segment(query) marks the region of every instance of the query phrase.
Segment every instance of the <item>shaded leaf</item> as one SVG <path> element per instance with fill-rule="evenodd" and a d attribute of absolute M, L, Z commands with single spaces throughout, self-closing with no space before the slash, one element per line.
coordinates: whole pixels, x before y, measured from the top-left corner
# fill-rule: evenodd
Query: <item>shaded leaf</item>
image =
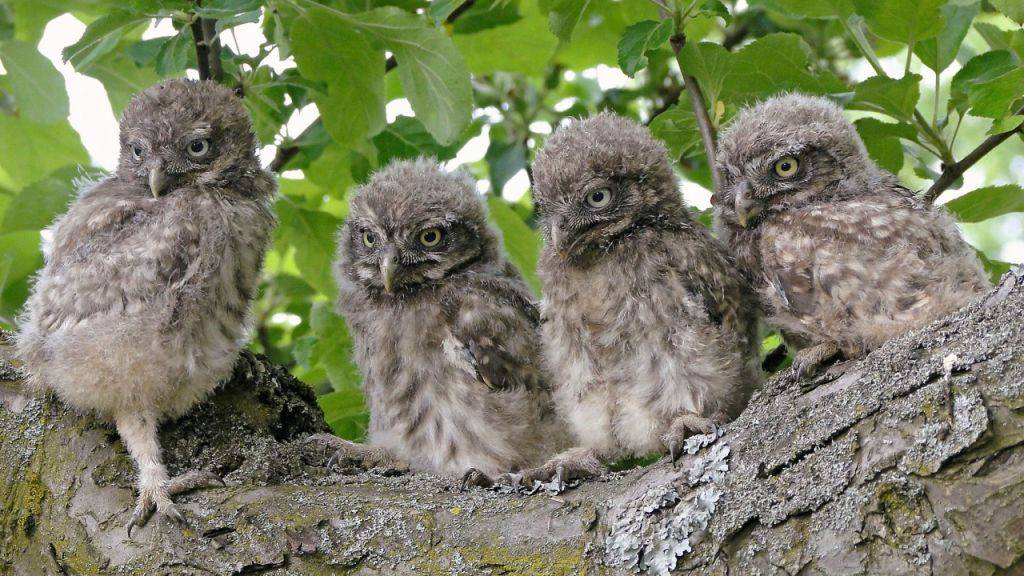
<path fill-rule="evenodd" d="M 945 0 L 853 0 L 857 13 L 863 16 L 870 30 L 882 38 L 906 44 L 914 44 L 921 40 L 933 37 L 941 32 L 946 23 L 940 11 Z"/>
<path fill-rule="evenodd" d="M 3 214 L 3 219 L 0 225 L 0 235 L 23 230 L 38 230 L 48 227 L 57 216 L 64 213 L 69 203 L 76 196 L 76 190 L 89 183 L 94 182 L 103 176 L 103 172 L 97 169 L 86 169 L 75 166 L 64 166 L 46 177 L 25 187 L 12 198 Z"/>
<path fill-rule="evenodd" d="M 971 114 L 978 116 L 990 118 L 999 118 L 1011 114 L 1011 107 L 1024 96 L 1024 68 L 1016 68 L 986 82 L 972 84 L 968 89 L 968 98 Z"/>
<path fill-rule="evenodd" d="M 874 118 L 862 118 L 855 121 L 855 126 L 865 145 L 870 157 L 881 167 L 893 173 L 898 173 L 904 164 L 904 152 L 900 139 L 916 141 L 916 130 L 908 124 L 892 123 L 886 123 Z"/>
<path fill-rule="evenodd" d="M 548 13 L 549 29 L 561 40 L 568 41 L 572 38 L 575 28 L 580 22 L 591 4 L 591 0 L 540 0 L 541 9 Z"/>
<path fill-rule="evenodd" d="M 776 33 L 762 37 L 733 54 L 729 66 L 730 72 L 723 85 L 722 97 L 735 104 L 742 104 L 786 91 L 800 91 L 815 94 L 825 94 L 843 92 L 848 88 L 830 72 L 811 70 L 811 50 L 799 35 L 787 33 Z"/>
<path fill-rule="evenodd" d="M 129 57 L 119 51 L 114 51 L 94 61 L 83 73 L 100 81 L 106 91 L 113 112 L 117 116 L 123 111 L 134 94 L 158 82 L 160 78 L 152 68 L 139 66 Z"/>
<path fill-rule="evenodd" d="M 964 195 L 954 199 L 943 205 L 962 222 L 968 223 L 979 222 L 1013 212 L 1024 212 L 1024 188 L 1018 185 L 1002 185 L 1000 186 L 989 186 L 974 190 Z"/>
<path fill-rule="evenodd" d="M 645 20 L 637 23 L 627 28 L 618 45 L 618 63 L 624 73 L 632 77 L 640 70 L 647 66 L 647 59 L 645 55 L 648 51 L 659 47 L 669 40 L 673 27 L 671 20 L 667 19 L 659 22 L 651 20 Z"/>
<path fill-rule="evenodd" d="M 55 170 L 66 165 L 88 164 L 89 157 L 78 136 L 66 120 L 44 125 L 0 114 L 0 165 L 16 187 L 20 187 L 33 183 L 43 175 L 49 174 Z"/>
<path fill-rule="evenodd" d="M 0 45 L 0 57 L 7 72 L 7 83 L 12 93 L 19 112 L 25 119 L 44 124 L 58 121 L 69 116 L 69 102 L 63 78 L 50 61 L 37 51 L 36 47 L 29 43 L 18 41 L 8 41 Z"/>
<path fill-rule="evenodd" d="M 871 77 L 857 85 L 853 99 L 850 104 L 850 108 L 883 113 L 901 120 L 911 120 L 920 95 L 919 85 L 921 77 L 915 74 L 909 74 L 899 79 L 894 79 L 881 76 Z"/>
<path fill-rule="evenodd" d="M 98 58 L 114 50 L 123 33 L 129 28 L 147 21 L 147 17 L 128 10 L 116 10 L 99 18 L 88 25 L 81 38 L 75 43 L 65 48 L 62 52 L 63 61 L 71 63 L 78 71 L 84 71 Z"/>
<path fill-rule="evenodd" d="M 294 261 L 303 278 L 319 292 L 333 299 L 336 289 L 331 273 L 331 265 L 335 252 L 334 237 L 341 224 L 339 219 L 325 212 L 301 208 L 287 198 L 282 198 L 276 204 L 276 210 L 281 223 L 276 232 L 276 242 L 280 248 L 294 247 Z"/>
<path fill-rule="evenodd" d="M 940 8 L 946 24 L 936 37 L 917 42 L 914 47 L 914 52 L 927 67 L 937 72 L 941 72 L 950 66 L 955 59 L 971 25 L 980 10 L 980 1 L 972 1 L 965 4 L 950 2 Z"/>
<path fill-rule="evenodd" d="M 711 106 L 717 102 L 722 91 L 723 84 L 729 73 L 732 54 L 719 44 L 707 42 L 695 43 L 687 42 L 680 52 L 681 65 L 686 73 L 695 77 L 704 95 L 707 99 L 706 105 Z"/>
<path fill-rule="evenodd" d="M 1024 25 L 1024 3 L 1020 0 L 989 0 L 993 7 L 994 7 L 1012 20 L 1021 25 Z"/>
<path fill-rule="evenodd" d="M 492 220 L 502 232 L 505 247 L 511 261 L 523 275 L 535 293 L 539 294 L 540 284 L 535 273 L 537 260 L 542 246 L 542 241 L 539 233 L 528 226 L 523 220 L 511 207 L 508 202 L 491 194 L 487 199 L 488 208 Z"/>
<path fill-rule="evenodd" d="M 384 166 L 397 158 L 414 158 L 420 156 L 429 156 L 441 161 L 453 158 L 461 146 L 460 142 L 445 146 L 435 140 L 418 119 L 404 116 L 399 116 L 395 121 L 385 127 L 378 135 L 373 138 L 373 142 L 378 152 L 379 165 Z"/>
<path fill-rule="evenodd" d="M 978 55 L 969 60 L 952 78 L 950 86 L 950 99 L 949 106 L 963 112 L 969 107 L 969 94 L 973 86 L 987 82 L 1015 69 L 1017 65 L 1013 54 L 1005 50 L 997 50 Z"/>

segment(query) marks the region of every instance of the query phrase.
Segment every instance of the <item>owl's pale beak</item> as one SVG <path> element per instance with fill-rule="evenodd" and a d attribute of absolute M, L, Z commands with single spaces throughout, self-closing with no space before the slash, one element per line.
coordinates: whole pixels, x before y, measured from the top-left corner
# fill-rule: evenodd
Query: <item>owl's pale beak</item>
<path fill-rule="evenodd" d="M 381 260 L 380 266 L 382 282 L 386 292 L 391 294 L 398 264 L 398 256 L 397 251 L 393 248 L 389 248 L 385 252 Z"/>
<path fill-rule="evenodd" d="M 742 227 L 747 228 L 749 224 L 755 220 L 758 215 L 762 212 L 764 205 L 762 201 L 752 197 L 748 186 L 744 186 L 736 195 L 735 204 L 735 208 L 737 215 L 737 220 Z"/>
<path fill-rule="evenodd" d="M 558 223 L 555 222 L 551 224 L 550 231 L 551 241 L 552 247 L 556 250 L 560 250 L 561 238 L 561 230 Z"/>
<path fill-rule="evenodd" d="M 163 170 L 162 166 L 156 166 L 150 170 L 148 180 L 150 188 L 154 198 L 159 198 L 166 184 L 167 180 L 166 176 Z"/>

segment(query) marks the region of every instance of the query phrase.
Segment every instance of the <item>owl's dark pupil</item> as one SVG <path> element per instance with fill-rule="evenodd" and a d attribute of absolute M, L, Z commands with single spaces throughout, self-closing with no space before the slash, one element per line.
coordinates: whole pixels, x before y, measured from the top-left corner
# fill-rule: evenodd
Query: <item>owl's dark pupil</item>
<path fill-rule="evenodd" d="M 424 238 L 428 243 L 432 243 L 437 240 L 436 239 L 436 232 L 429 232 L 425 234 Z"/>
<path fill-rule="evenodd" d="M 204 144 L 200 141 L 193 141 L 191 144 L 191 148 L 193 152 L 200 152 L 204 149 Z"/>
<path fill-rule="evenodd" d="M 603 201 L 604 197 L 604 193 L 602 192 L 595 192 L 592 197 L 592 198 L 595 202 L 599 202 Z"/>
<path fill-rule="evenodd" d="M 791 166 L 792 165 L 788 162 L 783 162 L 781 166 L 781 167 L 783 171 L 787 171 L 790 170 Z"/>

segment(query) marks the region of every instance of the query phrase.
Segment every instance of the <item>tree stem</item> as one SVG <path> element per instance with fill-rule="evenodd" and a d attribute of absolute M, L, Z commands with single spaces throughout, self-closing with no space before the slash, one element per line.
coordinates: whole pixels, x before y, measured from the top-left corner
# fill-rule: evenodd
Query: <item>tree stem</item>
<path fill-rule="evenodd" d="M 1013 130 L 990 136 L 976 148 L 959 161 L 945 166 L 939 178 L 927 191 L 922 197 L 928 204 L 933 202 L 959 178 L 963 175 L 963 173 L 1000 144 L 1016 134 L 1022 132 L 1023 125 Z M 1016 113 L 1024 115 L 1024 107 Z"/>
<path fill-rule="evenodd" d="M 669 39 L 682 75 L 684 86 L 688 94 L 698 126 L 707 160 L 713 186 L 712 193 L 718 193 L 721 188 L 718 174 L 715 165 L 716 150 L 715 146 L 716 136 L 715 129 L 704 102 L 704 96 L 696 78 L 691 75 L 687 74 L 681 59 L 681 52 L 686 40 L 680 29 Z"/>

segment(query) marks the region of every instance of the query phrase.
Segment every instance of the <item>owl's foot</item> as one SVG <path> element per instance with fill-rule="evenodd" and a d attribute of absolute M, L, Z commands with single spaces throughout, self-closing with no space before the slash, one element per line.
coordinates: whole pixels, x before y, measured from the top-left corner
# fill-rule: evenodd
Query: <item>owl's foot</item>
<path fill-rule="evenodd" d="M 380 469 L 388 473 L 404 473 L 408 471 L 408 464 L 384 448 L 374 447 L 345 440 L 331 434 L 321 433 L 310 436 L 305 442 L 320 445 L 334 451 L 326 463 L 326 467 L 331 470 L 348 466 L 355 466 L 363 470 Z"/>
<path fill-rule="evenodd" d="M 797 378 L 802 379 L 814 376 L 823 365 L 831 360 L 835 359 L 841 352 L 839 346 L 833 342 L 825 342 L 810 347 L 799 350 L 795 355 L 793 365 Z"/>
<path fill-rule="evenodd" d="M 661 436 L 661 440 L 669 454 L 671 462 L 675 464 L 684 451 L 686 439 L 697 434 L 710 434 L 715 432 L 715 420 L 689 412 L 675 416 L 667 432 Z"/>
<path fill-rule="evenodd" d="M 541 466 L 503 474 L 493 479 L 474 469 L 467 472 L 463 479 L 463 488 L 473 485 L 488 487 L 502 491 L 531 494 L 543 491 L 549 494 L 557 494 L 576 486 L 581 481 L 599 476 L 607 470 L 592 450 L 584 448 L 573 448 L 553 457 Z"/>
<path fill-rule="evenodd" d="M 127 531 L 129 539 L 134 528 L 144 526 L 155 512 L 167 518 L 179 526 L 185 526 L 186 522 L 184 517 L 173 503 L 171 497 L 200 488 L 225 485 L 222 479 L 212 472 L 199 470 L 187 472 L 169 480 L 140 487 L 136 505 L 127 525 Z"/>
<path fill-rule="evenodd" d="M 460 483 L 460 491 L 464 492 L 470 487 L 492 488 L 496 482 L 489 476 L 476 468 L 469 468 L 462 477 Z"/>

